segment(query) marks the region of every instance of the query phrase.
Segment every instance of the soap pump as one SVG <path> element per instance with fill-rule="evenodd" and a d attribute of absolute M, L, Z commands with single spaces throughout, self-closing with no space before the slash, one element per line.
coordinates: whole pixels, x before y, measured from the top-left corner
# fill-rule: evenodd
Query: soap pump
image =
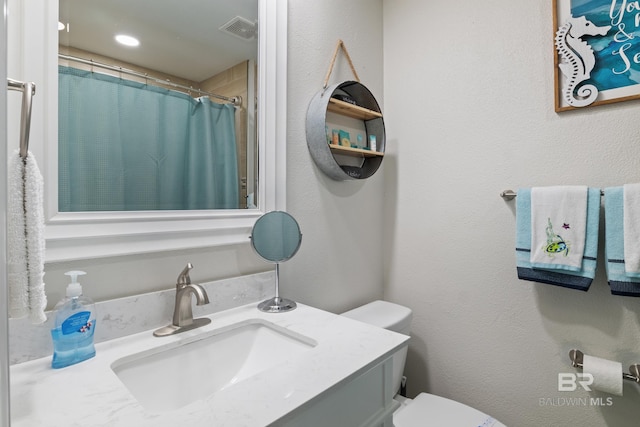
<path fill-rule="evenodd" d="M 83 295 L 82 286 L 77 282 L 77 277 L 87 273 L 75 270 L 64 273 L 72 278 L 66 289 L 66 296 L 56 305 L 55 328 L 51 330 L 54 348 L 52 368 L 60 368 L 80 362 L 95 356 L 95 349 L 93 340 L 96 322 L 94 303 L 91 299 Z"/>
<path fill-rule="evenodd" d="M 66 295 L 67 299 L 78 297 L 82 295 L 82 286 L 78 282 L 78 277 L 87 274 L 83 271 L 69 271 L 64 274 L 71 277 L 71 281 L 68 285 L 66 289 Z"/>

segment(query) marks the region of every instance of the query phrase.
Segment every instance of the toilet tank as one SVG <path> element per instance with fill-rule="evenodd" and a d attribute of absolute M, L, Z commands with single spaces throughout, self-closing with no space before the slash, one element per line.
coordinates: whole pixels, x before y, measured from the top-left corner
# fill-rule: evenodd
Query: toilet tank
<path fill-rule="evenodd" d="M 410 329 L 412 317 L 412 310 L 406 307 L 394 303 L 378 300 L 343 313 L 342 315 L 353 319 L 389 330 L 407 335 L 410 335 Z M 393 355 L 393 374 L 392 372 L 393 396 L 397 393 L 400 387 L 406 359 L 407 351 L 406 346 Z"/>

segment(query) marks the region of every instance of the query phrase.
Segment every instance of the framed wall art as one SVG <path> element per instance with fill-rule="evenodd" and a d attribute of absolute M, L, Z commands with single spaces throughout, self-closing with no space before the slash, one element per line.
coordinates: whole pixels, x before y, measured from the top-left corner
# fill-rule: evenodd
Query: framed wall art
<path fill-rule="evenodd" d="M 640 1 L 620 0 L 553 0 L 554 19 L 555 69 L 555 108 L 556 112 L 635 99 L 640 99 Z"/>

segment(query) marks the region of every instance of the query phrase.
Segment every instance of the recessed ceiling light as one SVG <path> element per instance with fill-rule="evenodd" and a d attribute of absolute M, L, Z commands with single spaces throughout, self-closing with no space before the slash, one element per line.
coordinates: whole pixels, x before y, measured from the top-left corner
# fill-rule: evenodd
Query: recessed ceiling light
<path fill-rule="evenodd" d="M 134 37 L 126 35 L 120 34 L 115 36 L 115 39 L 117 42 L 126 46 L 133 47 L 139 46 L 140 43 L 138 39 Z"/>

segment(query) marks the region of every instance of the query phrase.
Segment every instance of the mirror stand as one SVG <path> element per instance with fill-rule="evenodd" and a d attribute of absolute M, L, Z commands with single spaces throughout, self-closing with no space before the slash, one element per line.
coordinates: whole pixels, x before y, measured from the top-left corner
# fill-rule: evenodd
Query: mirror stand
<path fill-rule="evenodd" d="M 260 311 L 271 313 L 277 313 L 291 311 L 297 307 L 296 302 L 279 297 L 279 264 L 292 258 L 300 247 L 302 235 L 298 224 L 292 216 L 283 211 L 272 211 L 259 218 L 254 225 L 251 237 L 251 244 L 256 253 L 266 261 L 275 265 L 275 297 L 262 302 L 257 306 Z"/>
<path fill-rule="evenodd" d="M 294 301 L 282 298 L 279 297 L 279 263 L 276 263 L 275 286 L 275 297 L 264 301 L 258 305 L 258 309 L 264 312 L 274 313 L 285 312 L 293 310 L 298 306 Z"/>

